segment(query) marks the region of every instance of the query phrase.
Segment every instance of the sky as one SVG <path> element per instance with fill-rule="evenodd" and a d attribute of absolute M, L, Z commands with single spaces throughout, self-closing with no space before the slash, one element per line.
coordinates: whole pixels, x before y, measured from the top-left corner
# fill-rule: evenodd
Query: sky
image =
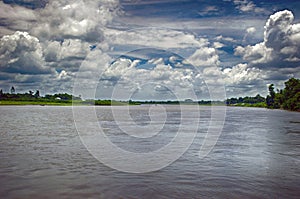
<path fill-rule="evenodd" d="M 243 96 L 267 95 L 268 85 L 272 83 L 279 89 L 284 88 L 284 82 L 293 77 L 300 79 L 300 1 L 275 0 L 271 1 L 240 0 L 86 0 L 1 0 L 0 5 L 0 89 L 7 93 L 13 85 L 18 93 L 39 90 L 42 95 L 65 92 L 86 98 L 109 99 L 159 100 L 190 99 L 196 100 L 221 99 Z"/>

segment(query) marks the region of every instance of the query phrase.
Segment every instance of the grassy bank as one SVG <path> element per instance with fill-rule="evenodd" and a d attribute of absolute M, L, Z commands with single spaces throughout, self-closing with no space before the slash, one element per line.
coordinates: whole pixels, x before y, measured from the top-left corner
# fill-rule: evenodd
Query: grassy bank
<path fill-rule="evenodd" d="M 263 108 L 267 108 L 267 106 L 265 102 L 260 102 L 262 103 L 256 103 L 252 104 L 248 103 L 240 103 L 228 105 L 229 106 L 245 107 L 252 107 Z"/>
<path fill-rule="evenodd" d="M 212 106 L 210 105 L 217 106 L 222 106 L 225 104 L 223 103 L 191 103 L 184 103 L 160 102 L 154 103 L 153 101 L 152 103 L 146 102 L 134 102 L 132 101 L 128 102 L 124 101 L 104 100 L 88 100 L 84 101 L 80 100 L 52 100 L 54 101 L 48 100 L 0 100 L 0 106 L 3 105 L 13 105 L 17 106 L 20 105 L 30 105 L 51 106 L 102 106 L 122 106 L 147 104 L 151 105 L 152 104 L 157 104 L 184 105 L 195 105 Z M 260 103 L 256 103 L 252 104 L 248 103 L 243 103 L 231 104 L 227 106 L 244 107 L 257 107 L 266 108 L 266 103 L 262 102 Z"/>
<path fill-rule="evenodd" d="M 31 105 L 50 106 L 73 106 L 71 105 L 80 106 L 118 106 L 133 105 L 137 105 L 135 104 L 131 104 L 124 102 L 115 101 L 107 100 L 90 100 L 86 101 L 76 100 L 57 100 L 53 101 L 39 100 L 14 100 L 1 100 L 0 103 L 0 105 L 12 105 L 16 106 L 20 105 Z"/>
<path fill-rule="evenodd" d="M 0 100 L 0 105 L 17 105 L 15 106 L 22 105 L 39 105 L 43 106 L 47 105 L 52 106 L 50 105 L 55 106 L 67 106 L 72 105 L 72 102 L 55 102 L 39 101 L 16 101 L 6 100 L 2 100 L 1 102 Z"/>

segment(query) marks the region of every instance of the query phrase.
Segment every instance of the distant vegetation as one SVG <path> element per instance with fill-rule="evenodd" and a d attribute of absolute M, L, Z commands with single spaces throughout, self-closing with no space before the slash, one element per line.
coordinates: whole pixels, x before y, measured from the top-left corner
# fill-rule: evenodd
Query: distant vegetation
<path fill-rule="evenodd" d="M 35 92 L 30 91 L 26 93 L 16 93 L 15 87 L 11 87 L 10 93 L 5 93 L 0 89 L 0 105 L 73 105 L 85 105 L 108 106 L 114 106 L 131 105 L 154 104 L 166 104 L 175 105 L 179 104 L 194 105 L 224 105 L 224 101 L 203 101 L 205 100 L 198 101 L 194 101 L 190 99 L 187 99 L 183 101 L 170 100 L 168 101 L 135 101 L 131 100 L 127 101 L 120 101 L 107 99 L 99 100 L 101 99 L 96 100 L 92 99 L 84 100 L 81 99 L 81 96 L 76 97 L 67 93 L 63 93 L 55 94 L 51 95 L 47 94 L 44 96 L 40 96 L 39 89 Z"/>
<path fill-rule="evenodd" d="M 237 106 L 258 107 L 265 107 L 271 109 L 282 109 L 294 111 L 300 111 L 300 79 L 291 78 L 286 82 L 285 83 L 285 88 L 281 90 L 277 90 L 277 92 L 274 91 L 274 86 L 273 84 L 269 85 L 268 89 L 269 91 L 269 95 L 265 98 L 259 95 L 258 95 L 254 97 L 247 97 L 231 98 L 226 100 L 226 104 L 230 106 Z"/>
<path fill-rule="evenodd" d="M 187 99 L 183 101 L 133 101 L 131 100 L 127 101 L 105 100 L 82 100 L 80 96 L 74 96 L 66 93 L 62 93 L 50 95 L 40 96 L 39 89 L 35 92 L 30 91 L 26 93 L 17 93 L 14 87 L 11 88 L 10 93 L 5 93 L 0 89 L 0 105 L 25 105 L 29 104 L 34 105 L 89 105 L 110 106 L 151 104 L 171 104 L 175 105 L 179 104 L 194 105 L 223 105 L 234 106 L 257 107 L 264 107 L 274 109 L 284 109 L 294 111 L 300 111 L 300 79 L 290 78 L 285 84 L 285 88 L 281 90 L 274 91 L 274 86 L 272 83 L 269 87 L 269 95 L 265 98 L 259 95 L 259 94 L 254 97 L 247 97 L 231 98 L 224 101 L 194 101 L 190 99 Z"/>
<path fill-rule="evenodd" d="M 67 105 L 72 103 L 73 102 L 78 102 L 82 101 L 80 97 L 77 97 L 66 93 L 62 93 L 51 95 L 40 96 L 40 93 L 38 89 L 36 92 L 30 91 L 26 93 L 15 93 L 16 91 L 14 87 L 12 87 L 10 91 L 12 92 L 8 93 L 4 93 L 1 89 L 0 92 L 0 101 L 1 105 L 24 105 L 28 104 L 37 105 Z"/>
<path fill-rule="evenodd" d="M 231 98 L 226 100 L 226 104 L 230 106 L 237 106 L 254 107 L 266 107 L 266 102 L 265 104 L 266 99 L 258 94 L 254 97 L 250 97 L 246 96 L 247 97 Z"/>
<path fill-rule="evenodd" d="M 274 91 L 274 86 L 272 83 L 269 87 L 269 94 L 266 99 L 266 103 L 268 108 L 275 109 L 280 109 L 278 108 L 294 111 L 300 111 L 300 80 L 298 79 L 292 78 L 285 82 L 285 88 L 281 90 L 277 90 L 277 92 Z"/>

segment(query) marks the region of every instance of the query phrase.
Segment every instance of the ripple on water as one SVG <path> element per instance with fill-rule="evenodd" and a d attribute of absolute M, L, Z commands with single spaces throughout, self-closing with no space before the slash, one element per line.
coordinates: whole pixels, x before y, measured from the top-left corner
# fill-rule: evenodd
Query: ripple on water
<path fill-rule="evenodd" d="M 210 107 L 200 107 L 200 121 L 197 136 L 187 152 L 175 162 L 167 167 L 155 172 L 140 174 L 131 174 L 119 172 L 105 166 L 92 157 L 81 142 L 74 125 L 71 107 L 40 107 L 36 106 L 22 107 L 10 107 L 0 106 L 1 111 L 0 128 L 0 183 L 0 194 L 2 198 L 127 198 L 292 198 L 297 198 L 300 194 L 299 187 L 300 171 L 299 167 L 300 157 L 300 114 L 284 111 L 271 111 L 273 110 L 228 107 L 224 129 L 214 148 L 208 156 L 202 159 L 198 157 L 199 150 L 206 135 L 210 116 Z M 155 139 L 144 141 L 132 146 L 127 146 L 129 142 L 126 134 L 118 129 L 108 107 L 95 107 L 99 123 L 103 128 L 105 133 L 119 146 L 139 152 L 154 149 L 172 141 L 180 124 L 180 109 L 176 106 L 172 106 L 166 109 L 169 117 L 160 135 Z M 129 108 L 137 125 L 147 128 L 149 116 L 145 107 L 139 106 L 134 106 Z M 190 113 L 188 120 L 193 120 L 193 109 L 189 106 Z M 183 128 L 188 132 L 192 127 L 188 125 Z M 86 108 L 82 106 L 82 114 L 85 114 Z M 161 121 L 155 121 L 158 126 Z M 122 121 L 125 126 L 127 121 Z"/>

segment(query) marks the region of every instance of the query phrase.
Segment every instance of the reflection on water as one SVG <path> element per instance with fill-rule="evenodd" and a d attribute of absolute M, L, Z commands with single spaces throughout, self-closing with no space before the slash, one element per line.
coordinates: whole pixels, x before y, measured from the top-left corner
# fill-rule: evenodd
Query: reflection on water
<path fill-rule="evenodd" d="M 199 130 L 196 138 L 187 152 L 178 160 L 169 166 L 159 171 L 143 174 L 131 174 L 119 172 L 109 168 L 100 163 L 91 156 L 80 141 L 74 125 L 71 107 L 41 107 L 35 106 L 9 107 L 1 106 L 0 133 L 1 137 L 0 142 L 0 194 L 1 198 L 80 198 L 84 197 L 95 198 L 216 198 L 297 198 L 300 193 L 299 189 L 300 181 L 300 114 L 286 111 L 231 107 L 228 108 L 224 129 L 213 151 L 204 159 L 198 159 L 198 153 L 206 131 L 210 115 L 210 107 L 201 107 L 201 117 Z M 96 107 L 99 122 L 111 140 L 122 147 L 126 147 L 128 140 L 115 124 L 109 112 L 109 107 Z M 165 123 L 163 134 L 145 145 L 149 151 L 168 143 L 172 139 L 180 121 L 178 117 L 179 111 L 174 111 L 173 105 L 172 112 L 168 112 L 166 125 Z M 149 124 L 148 107 L 132 106 L 131 114 L 135 121 L 142 126 Z M 127 146 L 128 150 L 143 150 L 143 142 L 136 146 Z"/>

